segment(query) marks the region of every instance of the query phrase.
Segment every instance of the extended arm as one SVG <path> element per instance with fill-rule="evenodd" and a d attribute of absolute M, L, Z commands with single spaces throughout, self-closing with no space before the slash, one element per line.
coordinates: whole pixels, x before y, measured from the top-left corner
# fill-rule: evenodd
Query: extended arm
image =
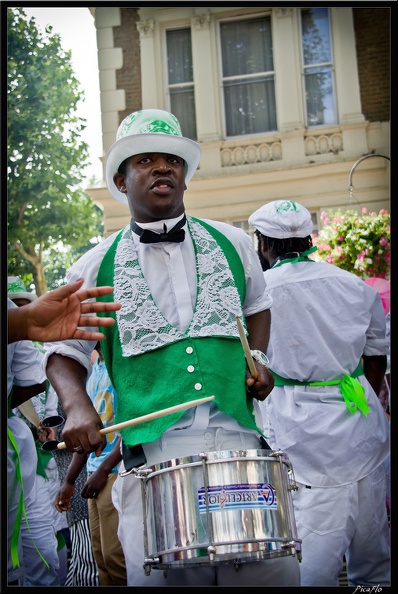
<path fill-rule="evenodd" d="M 8 343 L 26 339 L 46 342 L 63 340 L 67 339 L 100 340 L 104 338 L 104 333 L 79 329 L 79 326 L 109 326 L 114 324 L 114 319 L 110 317 L 103 318 L 94 315 L 99 312 L 120 310 L 121 305 L 116 303 L 94 302 L 83 303 L 85 300 L 108 294 L 113 291 L 113 287 L 97 287 L 79 290 L 85 280 L 81 279 L 76 282 L 59 288 L 45 294 L 23 307 L 8 310 Z"/>
<path fill-rule="evenodd" d="M 121 438 L 119 437 L 113 448 L 105 458 L 95 472 L 89 476 L 86 483 L 81 492 L 82 497 L 87 498 L 96 497 L 107 484 L 109 474 L 116 465 L 122 460 L 122 456 L 120 448 L 120 444 Z"/>
<path fill-rule="evenodd" d="M 73 456 L 68 468 L 65 478 L 56 496 L 55 505 L 56 509 L 60 512 L 66 511 L 72 507 L 70 501 L 73 495 L 76 481 L 87 460 L 87 454 L 75 454 Z"/>

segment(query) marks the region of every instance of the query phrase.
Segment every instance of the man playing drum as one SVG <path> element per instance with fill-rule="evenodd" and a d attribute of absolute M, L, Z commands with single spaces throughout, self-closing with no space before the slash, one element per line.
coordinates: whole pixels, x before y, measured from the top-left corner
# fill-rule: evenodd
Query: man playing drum
<path fill-rule="evenodd" d="M 132 220 L 124 229 L 107 238 L 77 261 L 68 275 L 69 282 L 82 277 L 87 286 L 109 284 L 115 288 L 111 299 L 121 304 L 113 330 L 100 328 L 106 335 L 102 348 L 109 374 L 118 394 L 118 423 L 203 397 L 215 396 L 214 401 L 122 430 L 123 456 L 122 470 L 211 451 L 257 449 L 262 447 L 258 400 L 264 400 L 273 389 L 273 376 L 264 364 L 256 362 L 257 378 L 252 377 L 247 369 L 236 323 L 237 316 L 245 321 L 250 346 L 259 360 L 267 349 L 272 301 L 266 291 L 261 267 L 250 237 L 240 229 L 220 222 L 197 219 L 185 214 L 184 192 L 199 163 L 201 152 L 199 144 L 182 136 L 178 120 L 170 113 L 159 110 L 142 110 L 127 116 L 118 128 L 117 139 L 108 152 L 106 163 L 106 180 L 109 191 L 116 200 L 129 205 Z M 146 575 L 143 569 L 144 556 L 141 481 L 133 473 L 120 473 L 113 487 L 113 502 L 119 513 L 119 536 L 125 555 L 129 586 L 209 585 L 258 586 L 299 585 L 299 565 L 297 555 L 285 555 L 238 564 L 226 563 L 219 566 L 183 567 L 164 571 L 155 570 Z M 67 417 L 63 435 L 68 450 L 100 453 L 104 445 L 100 419 L 85 390 L 94 341 L 65 341 L 48 346 L 46 371 L 58 394 Z"/>

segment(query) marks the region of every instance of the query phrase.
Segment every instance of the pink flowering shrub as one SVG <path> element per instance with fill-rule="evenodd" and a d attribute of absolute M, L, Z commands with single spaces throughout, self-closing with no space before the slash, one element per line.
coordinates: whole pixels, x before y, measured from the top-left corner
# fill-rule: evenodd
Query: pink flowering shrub
<path fill-rule="evenodd" d="M 317 259 L 328 262 L 347 270 L 364 279 L 371 277 L 390 279 L 390 215 L 387 210 L 383 209 L 378 213 L 372 212 L 368 214 L 366 208 L 362 208 L 361 214 L 353 210 L 330 212 L 323 211 L 321 215 L 322 227 L 318 234 L 313 234 L 313 242 L 319 250 L 313 255 Z"/>

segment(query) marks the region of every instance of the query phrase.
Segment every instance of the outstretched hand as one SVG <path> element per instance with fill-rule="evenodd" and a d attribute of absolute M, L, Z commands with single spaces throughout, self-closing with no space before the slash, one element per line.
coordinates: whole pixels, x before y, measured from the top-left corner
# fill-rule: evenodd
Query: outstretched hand
<path fill-rule="evenodd" d="M 113 287 L 108 286 L 80 289 L 85 279 L 81 279 L 75 282 L 65 285 L 41 296 L 30 304 L 17 308 L 8 310 L 8 343 L 20 340 L 32 340 L 44 342 L 58 341 L 68 339 L 77 339 L 97 341 L 104 339 L 104 334 L 100 332 L 83 330 L 79 326 L 91 327 L 110 326 L 116 321 L 110 317 L 97 317 L 95 313 L 120 310 L 121 305 L 113 302 L 84 302 L 85 300 L 109 294 L 113 291 Z"/>

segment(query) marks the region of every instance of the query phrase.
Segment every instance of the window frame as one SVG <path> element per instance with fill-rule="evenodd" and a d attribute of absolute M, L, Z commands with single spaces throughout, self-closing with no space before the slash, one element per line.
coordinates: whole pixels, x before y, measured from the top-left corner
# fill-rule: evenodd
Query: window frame
<path fill-rule="evenodd" d="M 164 88 L 166 109 L 173 113 L 171 105 L 171 97 L 170 88 L 192 88 L 194 103 L 194 108 L 193 119 L 195 123 L 196 137 L 192 139 L 196 141 L 198 140 L 198 135 L 196 113 L 195 86 L 195 72 L 193 59 L 193 55 L 191 55 L 192 63 L 192 81 L 185 83 L 170 83 L 169 79 L 168 56 L 167 34 L 169 31 L 188 30 L 190 31 L 191 39 L 191 53 L 192 51 L 192 28 L 191 24 L 187 22 L 174 25 L 166 25 L 163 29 L 162 35 L 163 55 L 164 56 L 163 63 L 164 77 L 165 83 Z M 179 119 L 178 114 L 173 114 Z"/>
<path fill-rule="evenodd" d="M 335 71 L 335 64 L 333 40 L 332 12 L 329 6 L 320 6 L 310 7 L 299 7 L 299 14 L 298 24 L 299 28 L 299 46 L 302 88 L 303 102 L 305 126 L 309 129 L 314 129 L 322 127 L 337 126 L 339 121 L 338 112 Z M 334 115 L 334 120 L 332 123 L 312 124 L 309 123 L 306 92 L 306 71 L 312 69 L 324 67 L 330 65 L 332 91 L 332 95 Z M 313 8 L 322 8 L 327 10 L 328 18 L 329 39 L 330 47 L 330 62 L 319 62 L 308 65 L 304 64 L 303 32 L 302 23 L 302 15 L 304 11 L 310 10 Z"/>
<path fill-rule="evenodd" d="M 235 76 L 237 77 L 223 77 L 222 51 L 221 36 L 221 27 L 222 23 L 238 21 L 245 21 L 263 18 L 269 18 L 270 22 L 271 34 L 273 37 L 272 14 L 272 10 L 265 10 L 267 11 L 257 13 L 243 14 L 232 17 L 225 17 L 217 19 L 216 36 L 216 41 L 218 64 L 218 77 L 219 99 L 221 122 L 221 131 L 223 140 L 233 140 L 256 137 L 262 137 L 268 134 L 274 134 L 278 132 L 278 106 L 276 84 L 276 76 L 275 63 L 273 59 L 274 70 L 261 73 L 264 78 L 265 83 L 268 79 L 271 72 L 273 78 L 274 86 L 275 114 L 276 126 L 275 130 L 265 131 L 246 134 L 231 135 L 227 135 L 227 127 L 226 112 L 224 94 L 224 82 L 225 78 L 231 79 L 236 78 L 241 79 L 244 75 L 248 79 L 260 76 L 260 73 Z M 274 42 L 272 37 L 272 51 L 274 51 Z"/>

